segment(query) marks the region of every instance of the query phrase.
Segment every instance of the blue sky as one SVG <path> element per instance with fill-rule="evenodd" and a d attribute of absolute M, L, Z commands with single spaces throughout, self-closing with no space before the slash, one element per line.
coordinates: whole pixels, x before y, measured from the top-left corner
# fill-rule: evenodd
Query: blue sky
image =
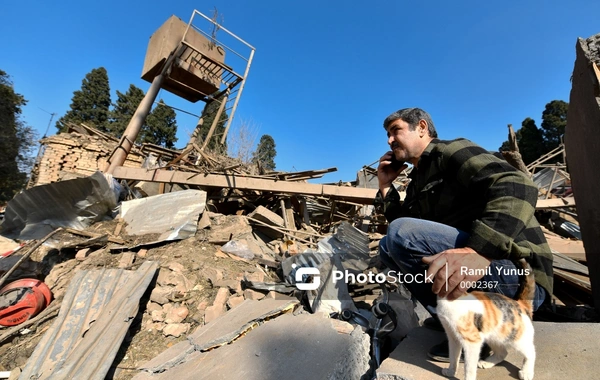
<path fill-rule="evenodd" d="M 29 101 L 23 112 L 24 120 L 43 136 L 51 116 L 44 111 L 57 113 L 48 133 L 55 134 L 54 122 L 67 111 L 74 91 L 80 88 L 83 77 L 94 68 L 102 66 L 108 70 L 113 102 L 117 91 L 125 92 L 131 82 L 146 91 L 150 85 L 140 78 L 146 48 L 150 35 L 172 14 L 188 21 L 194 8 L 209 16 L 215 6 L 223 18 L 223 26 L 257 48 L 234 121 L 247 120 L 259 128 L 259 135 L 270 134 L 276 142 L 278 170 L 295 171 L 336 167 L 339 171 L 326 175 L 320 182 L 352 181 L 362 166 L 375 162 L 388 148 L 381 120 L 396 109 L 417 106 L 429 111 L 442 139 L 465 137 L 490 150 L 497 150 L 508 134 L 506 125 L 510 123 L 518 128 L 525 117 L 531 117 L 539 123 L 545 104 L 555 99 L 568 101 L 577 38 L 600 33 L 600 1 L 424 1 L 419 3 L 402 1 L 197 1 L 114 1 L 90 2 L 66 0 L 59 2 L 22 0 L 3 3 L 0 25 L 0 68 L 11 75 L 16 90 Z M 178 147 L 184 146 L 196 123 L 195 117 L 178 113 Z M 161 90 L 160 95 L 167 103 L 195 114 L 201 113 L 204 103 L 190 103 Z"/>

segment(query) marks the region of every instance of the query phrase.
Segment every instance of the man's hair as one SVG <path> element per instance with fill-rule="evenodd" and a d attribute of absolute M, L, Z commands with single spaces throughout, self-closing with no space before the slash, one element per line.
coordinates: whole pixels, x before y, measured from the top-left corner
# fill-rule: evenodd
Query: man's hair
<path fill-rule="evenodd" d="M 425 111 L 419 108 L 404 108 L 406 109 L 401 109 L 393 113 L 386 118 L 383 123 L 383 126 L 386 131 L 391 123 L 399 119 L 403 120 L 404 122 L 408 123 L 411 131 L 415 129 L 418 124 L 420 120 L 425 120 L 428 125 L 428 130 L 429 136 L 433 138 L 437 138 L 437 132 L 434 125 L 430 115 Z"/>

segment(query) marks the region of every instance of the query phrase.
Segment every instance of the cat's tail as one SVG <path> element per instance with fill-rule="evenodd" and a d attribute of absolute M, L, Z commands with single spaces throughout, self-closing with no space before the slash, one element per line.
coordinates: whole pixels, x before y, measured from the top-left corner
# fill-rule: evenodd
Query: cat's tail
<path fill-rule="evenodd" d="M 524 259 L 520 259 L 519 262 L 523 270 L 523 279 L 516 299 L 522 306 L 526 311 L 530 318 L 532 318 L 533 312 L 533 300 L 535 296 L 536 285 L 535 280 L 534 274 L 532 269 L 528 262 Z"/>

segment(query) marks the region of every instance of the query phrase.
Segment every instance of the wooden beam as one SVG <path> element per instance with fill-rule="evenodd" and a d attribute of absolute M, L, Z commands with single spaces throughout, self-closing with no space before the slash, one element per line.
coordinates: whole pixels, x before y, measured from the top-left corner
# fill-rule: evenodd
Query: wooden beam
<path fill-rule="evenodd" d="M 569 197 L 571 198 L 564 198 L 542 199 L 538 199 L 536 206 L 536 209 L 547 209 L 552 208 L 571 207 L 575 207 L 575 198 Z"/>
<path fill-rule="evenodd" d="M 233 188 L 243 190 L 254 190 L 278 193 L 297 194 L 328 197 L 350 201 L 360 204 L 372 205 L 378 189 L 359 188 L 343 186 L 302 183 L 273 179 L 248 177 L 231 174 L 213 174 L 193 173 L 178 171 L 170 171 L 153 169 L 149 170 L 141 168 L 117 167 L 114 172 L 113 177 L 120 179 L 166 183 L 172 183 L 223 188 Z M 575 206 L 575 198 L 563 198 L 561 199 L 554 199 L 538 200 L 536 208 L 543 209 Z M 400 199 L 404 199 L 406 193 L 400 192 Z"/>
<path fill-rule="evenodd" d="M 562 280 L 591 295 L 592 293 L 592 288 L 588 277 L 570 273 L 566 271 L 556 268 L 554 268 L 553 272 L 556 279 Z"/>
<path fill-rule="evenodd" d="M 293 210 L 290 198 L 289 197 L 285 199 L 285 208 L 286 218 L 288 222 L 288 227 L 292 230 L 297 230 L 295 222 L 295 217 L 294 210 Z"/>
<path fill-rule="evenodd" d="M 204 174 L 175 171 L 151 170 L 140 168 L 121 167 L 115 169 L 113 176 L 120 179 L 166 183 L 172 183 L 223 188 L 233 188 L 243 190 L 254 190 L 278 193 L 299 194 L 318 196 L 324 196 L 339 199 L 344 199 L 363 204 L 372 204 L 378 189 L 370 189 L 341 186 L 291 182 L 287 181 L 241 177 L 231 174 Z"/>
<path fill-rule="evenodd" d="M 553 255 L 553 267 L 558 268 L 563 270 L 580 274 L 584 275 L 589 277 L 589 270 L 587 266 L 580 263 L 572 259 L 567 256 L 560 253 L 555 252 Z"/>

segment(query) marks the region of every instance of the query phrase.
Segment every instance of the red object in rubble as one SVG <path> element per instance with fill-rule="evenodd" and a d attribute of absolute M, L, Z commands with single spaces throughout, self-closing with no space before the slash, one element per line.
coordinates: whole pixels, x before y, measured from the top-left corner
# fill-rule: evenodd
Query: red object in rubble
<path fill-rule="evenodd" d="M 5 326 L 14 326 L 20 324 L 36 315 L 48 306 L 51 302 L 52 294 L 50 290 L 46 284 L 39 280 L 27 278 L 15 281 L 0 289 L 0 325 Z"/>

